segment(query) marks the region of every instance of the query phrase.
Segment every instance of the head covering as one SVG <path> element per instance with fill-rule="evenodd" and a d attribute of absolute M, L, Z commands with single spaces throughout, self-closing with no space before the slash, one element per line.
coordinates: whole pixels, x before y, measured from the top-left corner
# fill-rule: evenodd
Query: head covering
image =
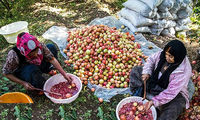
<path fill-rule="evenodd" d="M 25 57 L 29 63 L 37 65 L 40 65 L 43 58 L 42 51 L 41 53 L 42 47 L 40 43 L 35 36 L 31 35 L 28 33 L 22 33 L 24 34 L 19 34 L 17 38 L 17 45 L 16 43 L 17 48 L 24 57 L 25 55 Z M 36 49 L 37 48 L 39 49 L 37 55 L 38 56 L 33 58 L 29 56 L 27 55 L 32 51 Z"/>
<path fill-rule="evenodd" d="M 163 51 L 162 51 L 160 56 L 160 60 L 157 67 L 153 72 L 152 76 L 151 77 L 151 83 L 149 89 L 154 89 L 156 86 L 156 88 L 160 87 L 160 91 L 156 94 L 158 94 L 168 87 L 169 81 L 169 77 L 172 72 L 180 65 L 186 56 L 187 52 L 185 47 L 183 43 L 181 41 L 177 40 L 172 40 L 165 46 Z M 168 62 L 166 60 L 165 54 L 168 49 L 169 49 L 169 53 L 174 56 L 174 63 L 170 63 L 170 66 L 165 71 L 160 78 L 161 79 L 158 79 L 159 71 L 160 73 L 162 66 L 163 68 L 164 63 Z"/>

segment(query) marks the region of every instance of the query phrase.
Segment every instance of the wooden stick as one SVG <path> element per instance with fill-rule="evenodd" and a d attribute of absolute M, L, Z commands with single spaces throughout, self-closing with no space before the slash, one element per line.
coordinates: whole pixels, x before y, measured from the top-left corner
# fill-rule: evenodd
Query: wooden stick
<path fill-rule="evenodd" d="M 146 99 L 146 79 L 144 82 L 144 93 L 143 100 Z"/>
<path fill-rule="evenodd" d="M 49 93 L 61 96 L 63 96 L 59 93 L 57 93 L 44 90 L 37 88 L 34 89 L 37 90 Z"/>

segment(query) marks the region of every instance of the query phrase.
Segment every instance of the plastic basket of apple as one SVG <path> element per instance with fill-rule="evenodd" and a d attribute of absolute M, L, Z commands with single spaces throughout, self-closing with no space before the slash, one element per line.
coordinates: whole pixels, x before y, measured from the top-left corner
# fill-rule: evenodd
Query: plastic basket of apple
<path fill-rule="evenodd" d="M 116 110 L 116 115 L 118 120 L 155 120 L 157 119 L 157 115 L 156 110 L 154 106 L 151 107 L 148 111 L 144 112 L 144 108 L 143 104 L 144 104 L 149 101 L 147 99 L 143 100 L 143 98 L 142 97 L 132 96 L 133 97 L 129 97 L 125 98 L 118 103 Z"/>
<path fill-rule="evenodd" d="M 55 75 L 49 78 L 45 83 L 43 88 L 44 90 L 56 93 L 60 93 L 62 95 L 54 95 L 56 94 L 46 93 L 45 91 L 45 94 L 52 102 L 57 103 L 70 103 L 74 101 L 78 96 L 82 88 L 82 84 L 80 79 L 76 76 L 72 74 L 70 74 L 70 75 L 72 79 L 72 83 L 68 83 L 64 77 L 60 74 L 56 74 L 58 75 Z"/>

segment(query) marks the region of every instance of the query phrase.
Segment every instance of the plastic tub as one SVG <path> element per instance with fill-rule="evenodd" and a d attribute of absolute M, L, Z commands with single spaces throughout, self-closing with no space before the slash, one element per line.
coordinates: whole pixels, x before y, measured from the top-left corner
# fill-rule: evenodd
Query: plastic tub
<path fill-rule="evenodd" d="M 78 92 L 73 96 L 69 98 L 65 99 L 57 99 L 50 96 L 49 95 L 48 93 L 44 92 L 44 93 L 52 102 L 57 103 L 70 103 L 75 100 L 78 96 L 82 88 L 82 84 L 80 79 L 76 76 L 72 74 L 69 75 L 71 76 L 73 80 L 72 83 L 75 83 L 77 88 L 78 88 Z M 62 75 L 60 74 L 56 74 L 58 75 L 55 75 L 49 78 L 45 83 L 43 89 L 49 91 L 50 91 L 51 87 L 55 85 L 55 84 L 59 84 L 60 82 L 64 82 L 66 81 Z"/>
<path fill-rule="evenodd" d="M 118 116 L 119 111 L 123 106 L 124 105 L 127 103 L 134 102 L 141 102 L 141 100 L 143 103 L 143 104 L 149 101 L 145 99 L 144 101 L 142 101 L 143 99 L 142 97 L 132 96 L 133 97 L 129 97 L 125 98 L 118 103 L 116 110 L 116 115 L 118 120 L 120 120 L 119 114 Z M 153 118 L 155 120 L 157 119 L 157 114 L 156 110 L 154 106 L 153 105 L 150 109 L 152 110 Z"/>
<path fill-rule="evenodd" d="M 7 93 L 6 93 L 0 96 L 0 103 L 33 103 L 33 100 L 30 98 L 31 97 L 26 94 L 21 92 L 9 92 Z"/>
<path fill-rule="evenodd" d="M 15 22 L 7 25 L 0 28 L 0 34 L 4 36 L 4 37 L 7 41 L 7 42 L 12 44 L 16 43 L 18 34 L 22 32 L 29 32 L 29 31 L 27 27 L 28 26 L 28 22 L 24 21 L 17 21 L 19 22 Z"/>

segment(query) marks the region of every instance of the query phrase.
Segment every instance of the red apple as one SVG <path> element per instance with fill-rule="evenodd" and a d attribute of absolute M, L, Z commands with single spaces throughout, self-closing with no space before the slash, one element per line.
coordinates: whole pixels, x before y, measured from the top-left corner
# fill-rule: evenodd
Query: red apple
<path fill-rule="evenodd" d="M 103 98 L 98 98 L 99 102 L 102 103 L 103 102 Z"/>
<path fill-rule="evenodd" d="M 197 63 L 194 59 L 192 62 L 193 65 Z"/>
<path fill-rule="evenodd" d="M 66 98 L 68 98 L 72 97 L 72 94 L 68 93 L 66 94 Z"/>
<path fill-rule="evenodd" d="M 95 88 L 91 88 L 91 91 L 94 92 L 95 92 Z"/>
<path fill-rule="evenodd" d="M 120 116 L 120 120 L 126 120 L 126 116 L 123 114 L 121 115 Z"/>

